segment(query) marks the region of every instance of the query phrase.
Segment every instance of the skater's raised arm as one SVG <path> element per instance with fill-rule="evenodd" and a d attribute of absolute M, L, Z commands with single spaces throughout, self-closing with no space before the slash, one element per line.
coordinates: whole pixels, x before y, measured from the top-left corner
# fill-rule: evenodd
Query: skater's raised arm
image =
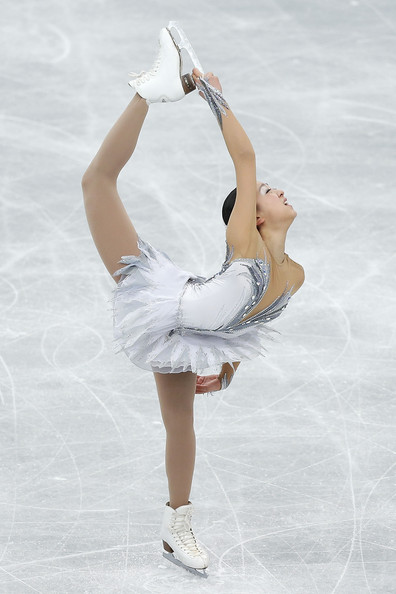
<path fill-rule="evenodd" d="M 217 109 L 217 114 L 227 148 L 234 164 L 236 176 L 237 193 L 236 200 L 227 228 L 227 240 L 229 244 L 234 246 L 235 251 L 243 253 L 249 250 L 250 243 L 254 241 L 256 234 L 256 197 L 257 193 L 256 170 L 256 162 L 254 149 L 245 131 L 226 102 L 220 104 L 223 108 Z M 209 72 L 204 78 L 210 85 L 222 93 L 222 89 L 219 79 Z M 199 89 L 202 76 L 198 70 L 194 68 L 193 73 L 195 82 Z M 203 90 L 199 93 L 204 97 Z"/>

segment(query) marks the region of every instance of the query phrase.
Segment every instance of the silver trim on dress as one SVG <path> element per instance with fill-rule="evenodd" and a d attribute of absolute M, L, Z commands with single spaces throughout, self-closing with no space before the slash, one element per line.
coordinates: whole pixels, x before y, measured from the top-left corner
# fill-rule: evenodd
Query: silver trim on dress
<path fill-rule="evenodd" d="M 290 298 L 293 287 L 290 289 L 286 288 L 284 292 L 268 306 L 261 311 L 247 319 L 246 319 L 253 310 L 263 298 L 269 286 L 271 271 L 271 265 L 266 258 L 238 258 L 231 260 L 235 249 L 229 247 L 226 242 L 226 257 L 220 271 L 209 279 L 202 277 L 198 277 L 189 279 L 186 284 L 191 283 L 197 284 L 204 283 L 223 274 L 234 262 L 241 262 L 245 265 L 250 277 L 252 289 L 251 298 L 248 303 L 241 307 L 227 324 L 214 329 L 206 329 L 194 327 L 186 327 L 181 324 L 181 317 L 179 317 L 180 324 L 171 333 L 184 334 L 185 331 L 201 333 L 214 333 L 218 332 L 233 333 L 257 324 L 270 322 L 280 316 L 282 312 L 286 307 Z"/>
<path fill-rule="evenodd" d="M 216 88 L 211 85 L 206 77 L 199 77 L 197 80 L 197 85 L 198 89 L 202 92 L 209 106 L 216 118 L 218 122 L 221 129 L 222 129 L 222 115 L 226 115 L 226 109 L 230 110 L 227 102 L 221 92 Z"/>

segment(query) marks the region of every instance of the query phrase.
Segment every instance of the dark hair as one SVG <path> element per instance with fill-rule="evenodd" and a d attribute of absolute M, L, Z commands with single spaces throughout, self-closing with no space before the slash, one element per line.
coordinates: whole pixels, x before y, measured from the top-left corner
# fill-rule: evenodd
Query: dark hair
<path fill-rule="evenodd" d="M 231 214 L 235 204 L 236 198 L 237 189 L 235 187 L 229 194 L 226 198 L 223 204 L 222 211 L 222 217 L 225 224 L 226 225 L 227 225 Z"/>

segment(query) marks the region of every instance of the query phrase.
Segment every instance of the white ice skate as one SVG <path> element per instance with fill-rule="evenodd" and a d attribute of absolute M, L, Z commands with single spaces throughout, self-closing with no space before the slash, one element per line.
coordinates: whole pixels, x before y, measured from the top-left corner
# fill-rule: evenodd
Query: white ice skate
<path fill-rule="evenodd" d="M 185 49 L 188 53 L 195 67 L 204 72 L 194 51 L 184 32 L 176 21 L 170 21 L 167 28 L 161 29 L 159 39 L 159 52 L 156 61 L 150 70 L 146 72 L 144 71 L 139 74 L 129 73 L 135 78 L 128 83 L 141 97 L 145 98 L 147 103 L 164 102 L 173 102 L 181 99 L 196 88 L 193 78 L 190 73 L 182 75 L 183 64 L 181 50 Z M 176 31 L 180 37 L 179 41 L 176 41 L 174 32 L 171 31 Z"/>
<path fill-rule="evenodd" d="M 170 561 L 192 573 L 201 577 L 207 578 L 208 576 L 205 570 L 207 568 L 209 561 L 208 553 L 204 550 L 196 540 L 191 527 L 191 517 L 193 509 L 191 502 L 186 505 L 174 509 L 170 507 L 168 502 L 165 507 L 161 531 L 161 537 L 163 541 L 163 556 Z"/>

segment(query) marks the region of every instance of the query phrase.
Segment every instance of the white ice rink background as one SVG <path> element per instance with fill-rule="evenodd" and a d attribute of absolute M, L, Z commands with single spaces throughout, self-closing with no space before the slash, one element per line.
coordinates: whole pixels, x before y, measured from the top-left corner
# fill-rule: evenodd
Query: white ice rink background
<path fill-rule="evenodd" d="M 396 573 L 395 540 L 395 248 L 396 4 L 391 0 L 280 0 L 177 2 L 109 0 L 4 1 L 0 9 L 1 140 L 0 183 L 1 218 L 0 335 L 1 456 L 0 493 L 0 594 L 199 593 L 264 594 L 395 593 Z M 159 527 L 167 494 L 164 455 L 165 438 L 153 377 L 112 352 L 111 293 L 114 284 L 95 251 L 85 218 L 80 185 L 81 177 L 104 137 L 132 96 L 127 72 L 148 69 L 156 57 L 158 31 L 170 20 L 180 20 L 204 67 L 219 75 L 226 98 L 249 134 L 256 151 L 258 178 L 282 189 L 299 214 L 289 233 L 286 252 L 305 267 L 306 283 L 274 326 L 282 333 L 278 343 L 269 345 L 268 358 L 241 366 L 231 388 L 214 396 L 196 396 L 197 457 L 191 499 L 196 509 L 193 523 L 197 537 L 210 552 L 209 579 L 202 581 L 162 559 Z M 179 103 L 151 106 L 135 155 L 119 177 L 119 192 L 140 234 L 190 271 L 210 275 L 218 270 L 224 258 L 224 229 L 220 216 L 221 201 L 234 186 L 233 167 L 214 117 L 195 92 Z"/>

